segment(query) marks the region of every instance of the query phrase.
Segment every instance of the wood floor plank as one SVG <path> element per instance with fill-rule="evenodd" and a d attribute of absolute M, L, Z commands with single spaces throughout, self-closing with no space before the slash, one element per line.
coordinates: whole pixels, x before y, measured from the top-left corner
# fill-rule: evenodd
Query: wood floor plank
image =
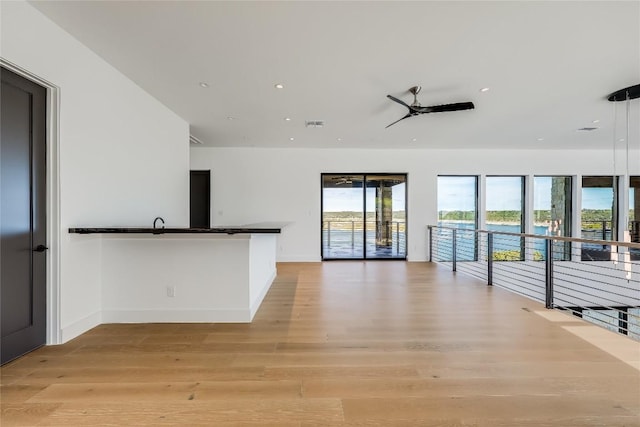
<path fill-rule="evenodd" d="M 615 334 L 593 334 L 582 320 L 546 310 L 541 304 L 428 263 L 360 262 L 278 264 L 278 276 L 251 324 L 103 324 L 61 346 L 41 348 L 0 368 L 1 426 L 187 425 L 192 426 L 393 426 L 572 427 L 611 426 L 640 427 L 640 370 L 633 368 L 634 347 Z M 620 344 L 624 357 L 610 350 Z"/>
<path fill-rule="evenodd" d="M 364 398 L 431 397 L 470 397 L 531 395 L 535 396 L 580 397 L 587 391 L 591 397 L 608 399 L 614 389 L 619 401 L 632 409 L 637 403 L 637 395 L 638 385 L 615 378 L 570 378 L 533 377 L 529 378 L 519 378 L 517 382 L 510 378 L 466 378 L 462 379 L 440 378 L 409 378 L 323 379 L 304 379 L 302 387 L 303 396 L 317 398 L 321 397 Z"/>
<path fill-rule="evenodd" d="M 631 420 L 636 415 L 632 410 L 616 404 L 614 400 L 580 396 L 559 396 L 554 394 L 549 396 L 531 395 L 485 396 L 463 396 L 455 397 L 445 396 L 434 398 L 380 398 L 342 399 L 345 421 L 385 420 L 418 420 L 433 417 L 442 419 L 454 414 L 461 419 L 472 421 L 494 418 L 498 412 L 501 418 L 510 419 L 513 425 L 518 425 L 521 421 L 550 420 L 564 418 L 575 419 L 591 417 L 624 417 Z"/>
<path fill-rule="evenodd" d="M 566 361 L 549 361 L 545 363 L 540 363 L 534 360 L 528 360 L 498 363 L 492 362 L 474 362 L 474 363 L 454 361 L 444 364 L 433 364 L 427 368 L 419 366 L 418 371 L 421 376 L 426 378 L 436 376 L 444 378 L 511 378 L 515 381 L 521 378 L 534 377 L 568 377 L 579 378 L 583 377 L 596 378 L 604 378 L 615 377 L 628 384 L 639 384 L 637 371 L 627 369 L 616 360 L 611 360 L 607 362 L 585 362 L 572 360 Z"/>
<path fill-rule="evenodd" d="M 125 382 L 186 382 L 209 381 L 235 381 L 258 380 L 265 378 L 265 370 L 261 367 L 237 368 L 210 366 L 212 367 L 201 366 L 203 367 L 182 367 L 178 368 L 166 367 L 128 367 L 123 369 L 118 367 L 104 368 L 99 367 L 89 368 L 75 368 L 71 367 L 58 369 L 43 369 L 32 371 L 16 380 L 11 384 L 24 383 L 36 385 L 47 384 L 75 384 Z"/>
<path fill-rule="evenodd" d="M 18 403 L 26 401 L 46 388 L 48 386 L 41 384 L 37 385 L 31 384 L 2 384 L 0 387 L 0 403 L 4 404 L 11 403 Z"/>
<path fill-rule="evenodd" d="M 29 403 L 2 403 L 0 415 L 1 424 L 3 427 L 18 426 L 26 426 L 47 425 L 49 418 L 55 410 L 62 405 L 59 403 L 37 403 L 33 404 Z"/>
<path fill-rule="evenodd" d="M 522 419 L 505 421 L 504 419 L 480 419 L 476 418 L 466 419 L 461 419 L 452 414 L 444 418 L 431 417 L 422 419 L 405 420 L 371 419 L 364 421 L 356 421 L 333 424 L 326 422 L 305 422 L 300 425 L 304 427 L 325 427 L 329 426 L 336 427 L 430 427 L 555 427 L 559 426 L 566 427 L 634 427 L 638 425 L 635 417 L 630 416 L 584 417 L 562 418 L 554 418 L 549 420 L 539 419 L 530 420 Z"/>
<path fill-rule="evenodd" d="M 236 356 L 232 354 L 204 354 L 166 351 L 159 353 L 144 353 L 120 351 L 116 354 L 105 352 L 64 356 L 48 356 L 38 357 L 34 355 L 23 358 L 15 362 L 16 367 L 27 369 L 62 369 L 71 368 L 78 369 L 98 366 L 106 368 L 169 367 L 179 368 L 192 366 L 196 367 L 205 365 L 222 366 L 229 366 Z"/>
<path fill-rule="evenodd" d="M 182 403 L 148 403 L 141 405 L 137 403 L 98 404 L 84 405 L 73 403 L 63 404 L 50 415 L 47 420 L 51 426 L 74 426 L 99 425 L 106 420 L 112 425 L 159 425 L 214 426 L 220 423 L 236 423 L 240 425 L 254 423 L 277 423 L 326 422 L 338 424 L 344 421 L 340 399 L 266 399 L 252 399 L 248 402 L 241 399 L 219 400 L 199 402 L 195 400 Z"/>
<path fill-rule="evenodd" d="M 279 378 L 294 378 L 298 379 L 309 378 L 392 378 L 415 377 L 419 376 L 418 371 L 414 366 L 378 366 L 372 367 L 368 366 L 364 367 L 360 366 L 315 366 L 293 367 L 268 367 L 264 369 L 264 374 L 266 378 L 276 379 Z"/>
<path fill-rule="evenodd" d="M 132 382 L 106 383 L 52 384 L 44 389 L 33 392 L 31 397 L 26 400 L 30 403 L 39 403 L 67 401 L 80 402 L 84 401 L 89 402 L 97 401 L 104 402 L 158 402 L 163 401 L 170 402 L 212 400 L 264 398 L 268 395 L 270 399 L 293 399 L 301 397 L 301 382 L 290 380 L 264 380 L 262 381 L 224 381 L 184 382 L 154 382 L 136 383 Z"/>

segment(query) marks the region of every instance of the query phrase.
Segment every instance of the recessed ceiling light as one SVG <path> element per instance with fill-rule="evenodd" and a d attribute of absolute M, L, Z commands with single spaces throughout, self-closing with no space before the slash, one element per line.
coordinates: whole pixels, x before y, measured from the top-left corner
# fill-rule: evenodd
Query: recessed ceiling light
<path fill-rule="evenodd" d="M 481 92 L 487 92 L 491 89 L 488 87 L 483 87 L 485 88 L 481 88 L 480 91 Z"/>
<path fill-rule="evenodd" d="M 343 141 L 341 140 L 343 139 L 338 137 L 337 140 L 339 142 Z"/>
<path fill-rule="evenodd" d="M 598 119 L 596 119 L 591 122 L 593 123 L 596 124 L 594 123 L 598 123 L 601 121 Z"/>
<path fill-rule="evenodd" d="M 276 84 L 273 86 L 277 89 L 283 89 L 284 87 L 284 85 L 280 83 Z"/>
<path fill-rule="evenodd" d="M 291 121 L 291 118 L 290 117 L 286 117 L 285 116 L 284 121 Z"/>
<path fill-rule="evenodd" d="M 294 137 L 290 137 L 289 139 L 290 141 L 294 141 Z"/>
<path fill-rule="evenodd" d="M 231 116 L 227 116 L 226 119 L 232 121 L 232 120 L 236 120 L 236 118 Z"/>
<path fill-rule="evenodd" d="M 200 81 L 199 86 L 203 88 L 208 88 L 209 86 L 209 84 L 205 82 L 201 82 Z"/>
<path fill-rule="evenodd" d="M 536 141 L 544 141 L 544 138 L 540 137 L 536 139 L 538 140 Z"/>
<path fill-rule="evenodd" d="M 412 138 L 412 142 L 416 142 L 417 140 L 417 138 Z"/>

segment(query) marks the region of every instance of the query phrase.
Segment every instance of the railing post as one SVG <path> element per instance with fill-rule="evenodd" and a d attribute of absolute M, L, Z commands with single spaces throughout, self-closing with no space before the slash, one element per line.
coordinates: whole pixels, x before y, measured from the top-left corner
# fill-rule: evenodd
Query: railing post
<path fill-rule="evenodd" d="M 487 235 L 487 258 L 488 262 L 487 279 L 487 285 L 491 286 L 493 283 L 493 233 L 489 232 Z"/>
<path fill-rule="evenodd" d="M 545 274 L 545 307 L 552 310 L 554 301 L 553 294 L 553 239 L 546 239 L 545 243 L 546 247 Z"/>
<path fill-rule="evenodd" d="M 351 237 L 352 248 L 354 248 L 355 244 L 355 238 L 354 229 L 354 225 L 355 221 L 352 220 L 351 223 L 352 234 Z"/>
<path fill-rule="evenodd" d="M 452 233 L 452 271 L 455 272 L 457 271 L 457 253 L 456 255 L 457 249 L 457 230 L 453 228 Z"/>
<path fill-rule="evenodd" d="M 399 222 L 396 222 L 396 252 L 397 254 L 401 253 L 399 251 L 400 242 L 399 235 Z"/>
<path fill-rule="evenodd" d="M 331 248 L 330 247 L 331 245 L 330 241 L 331 235 L 331 221 L 327 221 L 327 247 Z"/>
<path fill-rule="evenodd" d="M 429 255 L 429 262 L 433 262 L 433 228 L 430 226 L 428 226 L 428 235 Z"/>

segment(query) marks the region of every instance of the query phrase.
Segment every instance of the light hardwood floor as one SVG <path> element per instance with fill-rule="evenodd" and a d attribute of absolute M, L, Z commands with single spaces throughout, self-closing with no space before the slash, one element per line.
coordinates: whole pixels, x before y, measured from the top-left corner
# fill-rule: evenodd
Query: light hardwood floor
<path fill-rule="evenodd" d="M 593 327 L 566 315 L 546 316 L 542 305 L 432 264 L 396 262 L 331 262 L 278 264 L 278 276 L 252 324 L 125 324 L 100 326 L 64 345 L 42 348 L 1 368 L 2 426 L 24 425 L 71 426 L 90 425 L 285 426 L 640 426 L 640 372 L 569 331 Z"/>

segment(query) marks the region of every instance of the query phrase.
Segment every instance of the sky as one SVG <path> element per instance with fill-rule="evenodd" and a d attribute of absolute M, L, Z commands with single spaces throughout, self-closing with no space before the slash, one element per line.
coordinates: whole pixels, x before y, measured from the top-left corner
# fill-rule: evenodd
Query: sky
<path fill-rule="evenodd" d="M 466 211 L 475 209 L 475 177 L 469 176 L 462 176 L 448 177 L 440 176 L 438 180 L 438 211 L 446 211 L 461 210 Z M 521 206 L 521 177 L 486 177 L 486 210 L 490 211 L 507 210 L 519 210 Z M 324 188 L 323 209 L 328 212 L 345 211 L 362 211 L 362 188 Z M 610 209 L 612 202 L 612 188 L 583 188 L 582 201 L 583 209 Z M 551 177 L 534 177 L 534 210 L 546 210 L 550 208 L 551 200 Z M 404 183 L 392 187 L 393 211 L 404 210 L 406 186 Z M 375 189 L 367 187 L 367 212 L 374 212 Z"/>
<path fill-rule="evenodd" d="M 438 177 L 438 211 L 465 210 L 472 210 L 475 196 L 475 177 Z M 521 177 L 486 177 L 486 210 L 490 211 L 507 210 L 519 210 L 521 206 Z M 611 209 L 613 193 L 611 188 L 582 188 L 582 209 Z M 534 210 L 545 210 L 550 208 L 551 202 L 551 177 L 534 177 Z"/>
<path fill-rule="evenodd" d="M 362 188 L 350 188 L 327 188 L 323 189 L 323 210 L 327 212 L 352 211 L 362 211 Z M 392 211 L 398 211 L 405 210 L 405 200 L 406 186 L 403 182 L 392 187 Z M 375 212 L 375 188 L 366 188 L 367 198 L 367 212 Z"/>

